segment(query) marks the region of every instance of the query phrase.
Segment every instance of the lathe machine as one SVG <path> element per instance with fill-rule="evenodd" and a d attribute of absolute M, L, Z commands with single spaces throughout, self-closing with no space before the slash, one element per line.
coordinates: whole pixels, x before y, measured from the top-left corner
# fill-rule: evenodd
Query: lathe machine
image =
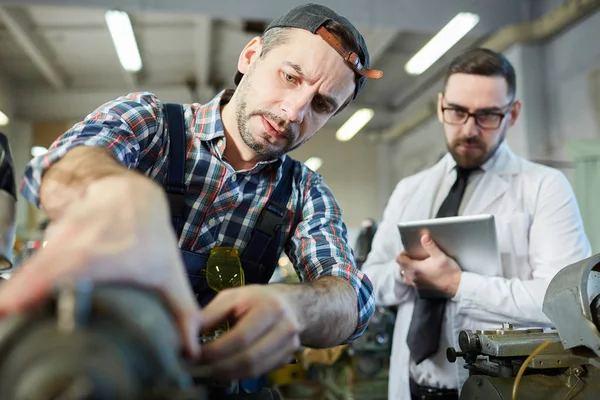
<path fill-rule="evenodd" d="M 459 333 L 459 351 L 450 347 L 447 352 L 448 361 L 455 362 L 458 356 L 464 358 L 469 377 L 461 389 L 460 400 L 493 400 L 522 399 L 535 400 L 600 399 L 600 253 L 563 269 L 553 278 L 545 295 L 543 310 L 555 329 L 516 329 L 508 322 L 497 328 L 473 332 L 466 330 Z"/>

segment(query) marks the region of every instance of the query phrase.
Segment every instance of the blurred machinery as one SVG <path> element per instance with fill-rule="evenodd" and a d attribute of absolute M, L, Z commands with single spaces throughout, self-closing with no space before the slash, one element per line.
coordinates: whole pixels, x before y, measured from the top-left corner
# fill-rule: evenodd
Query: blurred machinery
<path fill-rule="evenodd" d="M 16 230 L 16 189 L 14 169 L 12 155 L 7 137 L 0 132 L 0 272 L 8 270 L 12 267 L 13 263 L 12 256 Z"/>
<path fill-rule="evenodd" d="M 364 334 L 350 346 L 349 352 L 352 358 L 357 374 L 365 378 L 374 378 L 387 366 L 391 349 L 392 339 L 395 321 L 395 313 L 388 308 L 382 307 L 376 307 L 372 318 Z M 358 268 L 361 269 L 370 252 L 373 239 L 377 230 L 377 223 L 372 219 L 367 219 L 362 222 L 362 226 L 354 247 L 355 256 Z"/>
<path fill-rule="evenodd" d="M 369 218 L 362 221 L 361 225 L 361 229 L 357 237 L 356 242 L 353 249 L 356 262 L 359 269 L 360 269 L 366 260 L 368 256 L 371 251 L 372 243 L 373 239 L 378 228 L 376 221 L 370 218 Z"/>
<path fill-rule="evenodd" d="M 484 399 L 488 400 L 523 399 L 535 400 L 592 399 L 600 398 L 600 253 L 562 269 L 550 283 L 543 304 L 543 311 L 553 324 L 556 330 L 528 329 L 514 329 L 512 325 L 507 323 L 497 329 L 472 332 L 467 330 L 460 332 L 459 339 L 460 352 L 450 347 L 447 352 L 448 361 L 455 362 L 458 357 L 463 357 L 470 376 L 463 386 L 460 396 L 461 400 Z"/>
<path fill-rule="evenodd" d="M 203 376 L 201 370 L 189 364 L 180 356 L 181 346 L 178 333 L 170 313 L 156 293 L 127 285 L 107 284 L 94 287 L 86 280 L 62 284 L 51 299 L 40 307 L 26 313 L 12 314 L 0 319 L 0 399 L 11 400 L 203 400 L 211 399 L 268 400 L 281 398 L 278 393 L 269 389 L 256 394 L 236 394 L 221 390 L 226 386 L 231 386 L 231 382 L 218 384 Z"/>

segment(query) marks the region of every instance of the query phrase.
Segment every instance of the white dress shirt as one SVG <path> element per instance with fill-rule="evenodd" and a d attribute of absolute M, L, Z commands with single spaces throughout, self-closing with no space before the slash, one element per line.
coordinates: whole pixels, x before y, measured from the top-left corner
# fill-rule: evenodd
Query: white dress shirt
<path fill-rule="evenodd" d="M 406 339 L 414 305 L 415 289 L 403 284 L 395 258 L 403 249 L 397 226 L 398 222 L 433 218 L 456 179 L 455 162 L 449 153 L 433 167 L 400 181 L 391 196 L 373 242 L 372 250 L 362 269 L 373 282 L 377 304 L 383 306 L 398 305 L 398 310 L 393 340 L 388 395 L 389 400 L 410 400 L 409 375 L 419 384 L 443 388 L 460 388 L 469 375 L 461 359 L 452 365 L 446 358 L 446 349 L 450 346 L 458 348 L 458 335 L 461 330 L 498 328 L 504 322 L 510 322 L 518 326 L 549 326 L 550 322 L 541 310 L 545 291 L 549 282 L 560 269 L 591 255 L 591 248 L 583 229 L 580 213 L 570 183 L 560 171 L 528 161 L 516 155 L 503 143 L 494 156 L 470 177 L 459 211 L 459 215 L 494 214 L 502 263 L 502 277 L 485 276 L 463 271 L 457 294 L 447 304 L 443 322 L 440 347 L 436 354 L 418 365 L 411 361 Z"/>

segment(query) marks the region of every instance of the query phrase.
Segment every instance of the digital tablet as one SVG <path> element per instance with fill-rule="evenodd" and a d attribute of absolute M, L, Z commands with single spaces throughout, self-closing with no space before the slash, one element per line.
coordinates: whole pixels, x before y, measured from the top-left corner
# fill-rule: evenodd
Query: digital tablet
<path fill-rule="evenodd" d="M 398 223 L 398 227 L 403 245 L 406 252 L 411 258 L 420 259 L 425 259 L 429 255 L 422 246 L 420 241 L 423 234 L 427 232 L 442 251 L 457 261 L 462 270 L 488 276 L 500 276 L 502 272 L 494 216 L 486 214 L 450 217 Z"/>

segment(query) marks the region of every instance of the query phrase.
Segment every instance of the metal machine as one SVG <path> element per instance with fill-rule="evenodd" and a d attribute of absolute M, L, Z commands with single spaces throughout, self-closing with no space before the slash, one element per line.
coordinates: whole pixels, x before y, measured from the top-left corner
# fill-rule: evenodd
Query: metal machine
<path fill-rule="evenodd" d="M 458 356 L 464 358 L 470 376 L 461 389 L 460 400 L 541 399 L 547 400 L 560 399 L 600 399 L 600 253 L 563 269 L 551 281 L 543 303 L 543 310 L 556 329 L 551 330 L 535 329 L 515 329 L 507 322 L 497 329 L 472 332 L 467 330 L 460 332 L 459 339 L 460 352 L 450 347 L 447 352 L 449 362 L 455 362 Z"/>
<path fill-rule="evenodd" d="M 129 285 L 107 284 L 95 286 L 85 280 L 60 285 L 51 299 L 40 307 L 29 312 L 9 315 L 0 320 L 0 400 L 202 400 L 219 399 L 274 400 L 280 398 L 277 392 L 267 389 L 260 393 L 240 394 L 222 390 L 232 382 L 214 382 L 180 356 L 181 343 L 171 314 L 156 293 Z"/>

